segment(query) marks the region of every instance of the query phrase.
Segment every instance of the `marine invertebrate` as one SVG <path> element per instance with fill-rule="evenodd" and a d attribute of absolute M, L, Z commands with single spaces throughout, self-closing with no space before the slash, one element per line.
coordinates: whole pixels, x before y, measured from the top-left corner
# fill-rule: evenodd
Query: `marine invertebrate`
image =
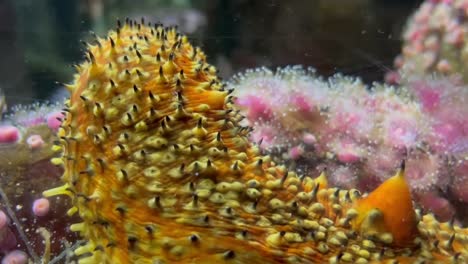
<path fill-rule="evenodd" d="M 28 259 L 26 254 L 24 252 L 17 250 L 16 250 L 7 254 L 2 260 L 2 264 L 26 264 Z"/>
<path fill-rule="evenodd" d="M 412 77 L 404 80 L 405 84 L 412 93 L 416 99 L 420 101 L 426 118 L 429 122 L 431 132 L 425 140 L 427 149 L 439 157 L 434 157 L 438 164 L 437 174 L 444 173 L 446 177 L 443 186 L 448 186 L 448 190 L 452 197 L 451 200 L 467 204 L 468 200 L 464 183 L 468 177 L 466 157 L 468 154 L 468 135 L 467 122 L 468 110 L 465 105 L 468 98 L 468 88 L 456 78 Z"/>
<path fill-rule="evenodd" d="M 55 131 L 57 131 L 61 124 L 61 120 L 64 116 L 64 114 L 60 111 L 55 110 L 47 115 L 46 120 L 47 124 L 49 128 Z"/>
<path fill-rule="evenodd" d="M 407 177 L 412 190 L 418 199 L 426 192 L 436 193 L 440 190 L 447 194 L 447 189 L 466 178 L 467 173 L 457 173 L 455 169 L 457 162 L 462 162 L 468 153 L 467 144 L 468 135 L 466 126 L 468 113 L 464 105 L 468 97 L 465 86 L 454 78 L 431 77 L 409 78 L 399 88 L 376 84 L 367 88 L 359 79 L 337 75 L 327 80 L 315 75 L 313 70 L 305 70 L 300 67 L 289 67 L 273 71 L 266 69 L 249 70 L 232 78 L 228 84 L 228 88 L 235 89 L 236 103 L 246 116 L 245 124 L 258 127 L 250 136 L 256 142 L 262 141 L 261 147 L 272 154 L 278 160 L 286 161 L 291 166 L 312 174 L 317 173 L 316 168 L 325 167 L 332 168 L 329 175 L 332 185 L 342 187 L 358 186 L 361 191 L 370 191 L 387 178 L 398 166 L 402 159 L 407 159 Z M 258 112 L 257 98 L 261 99 L 262 113 L 268 112 L 269 118 L 262 118 Z M 461 191 L 450 192 L 452 203 L 463 197 Z M 451 219 L 445 213 L 438 216 L 445 220 Z M 305 103 L 309 106 L 306 111 L 302 110 Z M 303 97 L 300 102 L 296 99 L 299 94 Z M 439 207 L 438 203 L 434 203 L 434 208 Z"/>
<path fill-rule="evenodd" d="M 409 19 L 403 36 L 404 42 L 401 55 L 395 59 L 395 65 L 402 75 L 421 75 L 430 74 L 436 72 L 441 75 L 458 75 L 462 77 L 465 82 L 468 81 L 468 74 L 467 45 L 466 34 L 468 27 L 468 1 L 464 0 L 445 1 L 437 0 L 428 0 L 423 2 L 418 10 Z M 390 73 L 389 77 L 395 74 Z"/>
<path fill-rule="evenodd" d="M 446 152 L 458 156 L 462 156 L 468 153 L 468 131 L 466 126 L 468 110 L 465 106 L 465 101 L 468 100 L 468 91 L 465 85 L 455 78 L 413 77 L 406 78 L 404 82 L 406 87 L 421 104 L 422 111 L 424 111 L 426 118 L 430 121 L 431 133 L 427 140 L 433 148 L 440 152 Z"/>
<path fill-rule="evenodd" d="M 3 143 L 15 143 L 20 137 L 20 133 L 17 127 L 11 126 L 5 125 L 7 126 L 1 126 L 0 129 L 0 142 Z"/>
<path fill-rule="evenodd" d="M 13 125 L 22 128 L 26 128 L 46 124 L 50 129 L 55 130 L 60 126 L 61 122 L 60 120 L 63 116 L 62 109 L 64 105 L 60 102 L 48 103 L 50 102 L 41 103 L 37 102 L 30 105 L 16 105 L 12 106 L 6 114 L 6 118 L 5 122 L 11 123 Z"/>
<path fill-rule="evenodd" d="M 47 215 L 50 209 L 50 203 L 48 199 L 44 198 L 40 198 L 40 199 L 35 200 L 33 204 L 32 209 L 34 213 L 34 215 L 42 217 L 43 216 Z"/>
<path fill-rule="evenodd" d="M 423 217 L 416 230 L 417 220 L 402 170 L 366 198 L 359 199 L 359 192 L 328 187 L 323 175 L 315 180 L 308 177 L 302 178 L 280 166 L 275 166 L 269 157 L 260 155 L 258 147 L 247 139 L 250 128 L 238 124 L 242 118 L 234 106 L 230 90 L 226 90 L 216 75 L 216 69 L 205 61 L 205 54 L 198 48 L 192 47 L 185 36 L 178 34 L 174 28 L 165 28 L 160 25 L 150 26 L 129 20 L 88 48 L 87 61 L 81 65 L 73 83 L 68 86 L 72 94 L 67 104 L 66 117 L 59 131 L 60 145 L 56 148 L 62 154 L 53 161 L 64 166 L 64 185 L 44 192 L 45 197 L 64 194 L 71 197 L 74 205 L 69 214 L 78 212 L 83 222 L 72 224 L 71 229 L 80 233 L 88 242 L 74 252 L 80 256 L 79 263 L 313 263 L 319 261 L 364 263 L 388 259 L 404 262 L 427 258 L 433 261 L 463 261 L 467 258 L 465 242 L 468 231 L 449 224 L 440 224 L 429 216 Z M 397 204 L 402 207 L 398 210 L 392 205 Z"/>
<path fill-rule="evenodd" d="M 37 149 L 41 148 L 44 144 L 44 142 L 41 136 L 39 135 L 32 135 L 28 137 L 26 141 L 30 148 L 33 149 Z"/>

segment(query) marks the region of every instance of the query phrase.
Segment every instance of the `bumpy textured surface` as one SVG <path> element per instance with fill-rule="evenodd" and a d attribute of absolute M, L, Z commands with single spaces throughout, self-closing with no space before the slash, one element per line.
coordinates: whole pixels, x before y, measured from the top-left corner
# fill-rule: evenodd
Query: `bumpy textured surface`
<path fill-rule="evenodd" d="M 60 146 L 56 149 L 63 154 L 53 162 L 63 164 L 65 185 L 45 192 L 45 196 L 65 194 L 71 197 L 75 206 L 70 209 L 70 214 L 78 211 L 84 222 L 72 224 L 71 229 L 79 232 L 88 242 L 74 252 L 80 256 L 79 263 L 288 263 L 346 262 L 363 263 L 386 260 L 412 263 L 421 258 L 462 263 L 467 257 L 467 231 L 449 224 L 440 224 L 427 216 L 418 224 L 411 202 L 409 191 L 401 171 L 366 198 L 360 199 L 358 191 L 329 188 L 323 175 L 315 180 L 297 175 L 273 164 L 268 156 L 260 156 L 258 148 L 249 142 L 247 136 L 251 129 L 238 124 L 242 118 L 232 105 L 232 98 L 216 76 L 214 67 L 206 63 L 203 51 L 191 46 L 185 36 L 179 35 L 174 28 L 153 27 L 130 21 L 89 47 L 88 61 L 79 66 L 79 72 L 69 87 L 72 92 L 65 119 L 59 132 Z"/>

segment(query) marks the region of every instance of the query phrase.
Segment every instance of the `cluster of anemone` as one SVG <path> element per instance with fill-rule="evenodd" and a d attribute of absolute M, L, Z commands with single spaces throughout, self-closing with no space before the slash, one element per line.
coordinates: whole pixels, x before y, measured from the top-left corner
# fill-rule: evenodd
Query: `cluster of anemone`
<path fill-rule="evenodd" d="M 468 81 L 468 51 L 467 47 L 468 7 L 468 0 L 429 0 L 423 2 L 419 9 L 414 13 L 407 23 L 403 38 L 404 42 L 401 55 L 396 58 L 394 63 L 399 72 L 392 72 L 387 75 L 388 81 L 393 82 L 397 82 L 406 75 L 418 75 L 431 74 L 435 72 L 441 75 L 454 75 L 461 76 L 465 82 Z"/>
<path fill-rule="evenodd" d="M 62 103 L 50 103 L 46 104 L 36 103 L 31 105 L 16 105 L 7 110 L 0 122 L 0 148 L 2 152 L 0 158 L 0 163 L 4 169 L 6 168 L 21 167 L 27 164 L 32 164 L 50 158 L 53 152 L 51 148 L 55 139 L 63 117 Z"/>
<path fill-rule="evenodd" d="M 8 110 L 8 112 L 4 114 L 5 118 L 0 122 L 0 144 L 7 146 L 12 146 L 16 144 L 27 144 L 30 149 L 40 149 L 44 143 L 43 135 L 41 135 L 41 128 L 47 128 L 52 134 L 56 133 L 61 123 L 61 118 L 63 118 L 62 107 L 59 103 L 37 103 L 30 105 L 17 105 Z"/>
<path fill-rule="evenodd" d="M 468 109 L 466 106 L 466 100 L 468 100 L 468 88 L 458 80 L 448 79 L 435 79 L 431 77 L 417 78 L 407 80 L 407 86 L 411 88 L 415 98 L 421 104 L 421 109 L 430 125 L 430 133 L 425 142 L 431 152 L 436 153 L 445 159 L 445 179 L 441 186 L 444 188 L 447 187 L 456 199 L 466 205 L 468 202 L 468 190 L 465 182 L 468 177 L 467 161 L 468 149 Z"/>
<path fill-rule="evenodd" d="M 407 80 L 406 86 L 398 87 L 375 84 L 371 87 L 364 85 L 359 79 L 337 75 L 329 79 L 318 78 L 312 70 L 305 70 L 299 67 L 289 67 L 275 72 L 265 69 L 251 70 L 236 76 L 230 82 L 228 87 L 236 90 L 236 102 L 246 117 L 246 124 L 256 128 L 251 135 L 251 139 L 256 142 L 261 142 L 261 147 L 283 160 L 289 160 L 291 165 L 312 174 L 317 174 L 317 168 L 321 169 L 325 167 L 330 171 L 330 181 L 340 187 L 358 187 L 365 191 L 371 190 L 390 175 L 402 159 L 407 159 L 407 177 L 414 194 L 423 204 L 444 219 L 450 219 L 455 212 L 445 194 L 449 192 L 454 200 L 468 203 L 465 182 L 467 178 L 465 157 L 468 152 L 467 110 L 464 104 L 468 98 L 467 90 L 457 79 L 435 79 L 431 77 Z"/>

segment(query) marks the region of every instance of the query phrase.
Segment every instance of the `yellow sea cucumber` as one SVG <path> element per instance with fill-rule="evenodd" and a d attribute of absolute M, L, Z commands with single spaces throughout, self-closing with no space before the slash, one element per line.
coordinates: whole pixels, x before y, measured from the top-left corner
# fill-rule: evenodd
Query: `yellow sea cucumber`
<path fill-rule="evenodd" d="M 81 264 L 96 263 L 320 263 L 366 263 L 391 261 L 388 263 L 422 263 L 417 261 L 426 260 L 432 263 L 463 262 L 468 260 L 468 231 L 448 223 L 440 224 L 430 216 L 416 217 L 402 170 L 367 197 L 362 198 L 357 190 L 343 190 L 328 187 L 324 174 L 316 179 L 303 177 L 274 164 L 268 156 L 262 156 L 256 146 L 248 141 L 247 136 L 252 128 L 239 126 L 239 121 L 243 118 L 232 104 L 233 98 L 216 75 L 216 69 L 206 62 L 204 53 L 190 44 L 186 36 L 180 34 L 173 28 L 127 21 L 103 38 L 99 38 L 88 48 L 87 61 L 77 67 L 78 72 L 73 83 L 68 86 L 72 94 L 66 105 L 66 117 L 59 132 L 60 146 L 54 147 L 61 155 L 52 161 L 64 167 L 64 185 L 44 192 L 45 196 L 65 194 L 72 198 L 74 206 L 70 209 L 69 214 L 78 212 L 83 221 L 71 225 L 71 230 L 78 231 L 88 243 L 75 250 Z"/>

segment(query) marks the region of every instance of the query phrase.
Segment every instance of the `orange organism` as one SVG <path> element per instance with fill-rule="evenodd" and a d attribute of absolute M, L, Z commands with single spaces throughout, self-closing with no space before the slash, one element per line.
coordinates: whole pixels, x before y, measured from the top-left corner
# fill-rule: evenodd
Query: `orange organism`
<path fill-rule="evenodd" d="M 189 43 L 187 37 L 161 25 L 148 25 L 128 20 L 106 36 L 89 45 L 87 61 L 80 65 L 74 81 L 68 86 L 72 94 L 67 104 L 66 117 L 59 132 L 60 145 L 54 148 L 61 154 L 52 162 L 64 165 L 64 186 L 43 192 L 45 196 L 64 194 L 71 197 L 74 205 L 68 213 L 79 213 L 83 222 L 71 224 L 71 229 L 78 232 L 89 242 L 74 251 L 81 263 L 305 263 L 368 263 L 390 260 L 411 263 L 420 260 L 461 263 L 468 258 L 466 243 L 468 231 L 448 224 L 441 224 L 428 216 L 417 222 L 402 174 L 390 180 L 361 202 L 359 192 L 328 187 L 324 176 L 316 180 L 298 175 L 274 164 L 268 156 L 262 156 L 257 147 L 247 140 L 251 128 L 238 125 L 242 117 L 232 103 L 232 97 L 216 75 L 216 69 L 207 63 L 203 52 Z M 380 201 L 388 199 L 401 202 L 405 206 L 396 211 Z M 418 229 L 401 227 L 402 216 L 410 224 L 418 223 Z M 405 193 L 401 198 L 394 190 Z"/>

